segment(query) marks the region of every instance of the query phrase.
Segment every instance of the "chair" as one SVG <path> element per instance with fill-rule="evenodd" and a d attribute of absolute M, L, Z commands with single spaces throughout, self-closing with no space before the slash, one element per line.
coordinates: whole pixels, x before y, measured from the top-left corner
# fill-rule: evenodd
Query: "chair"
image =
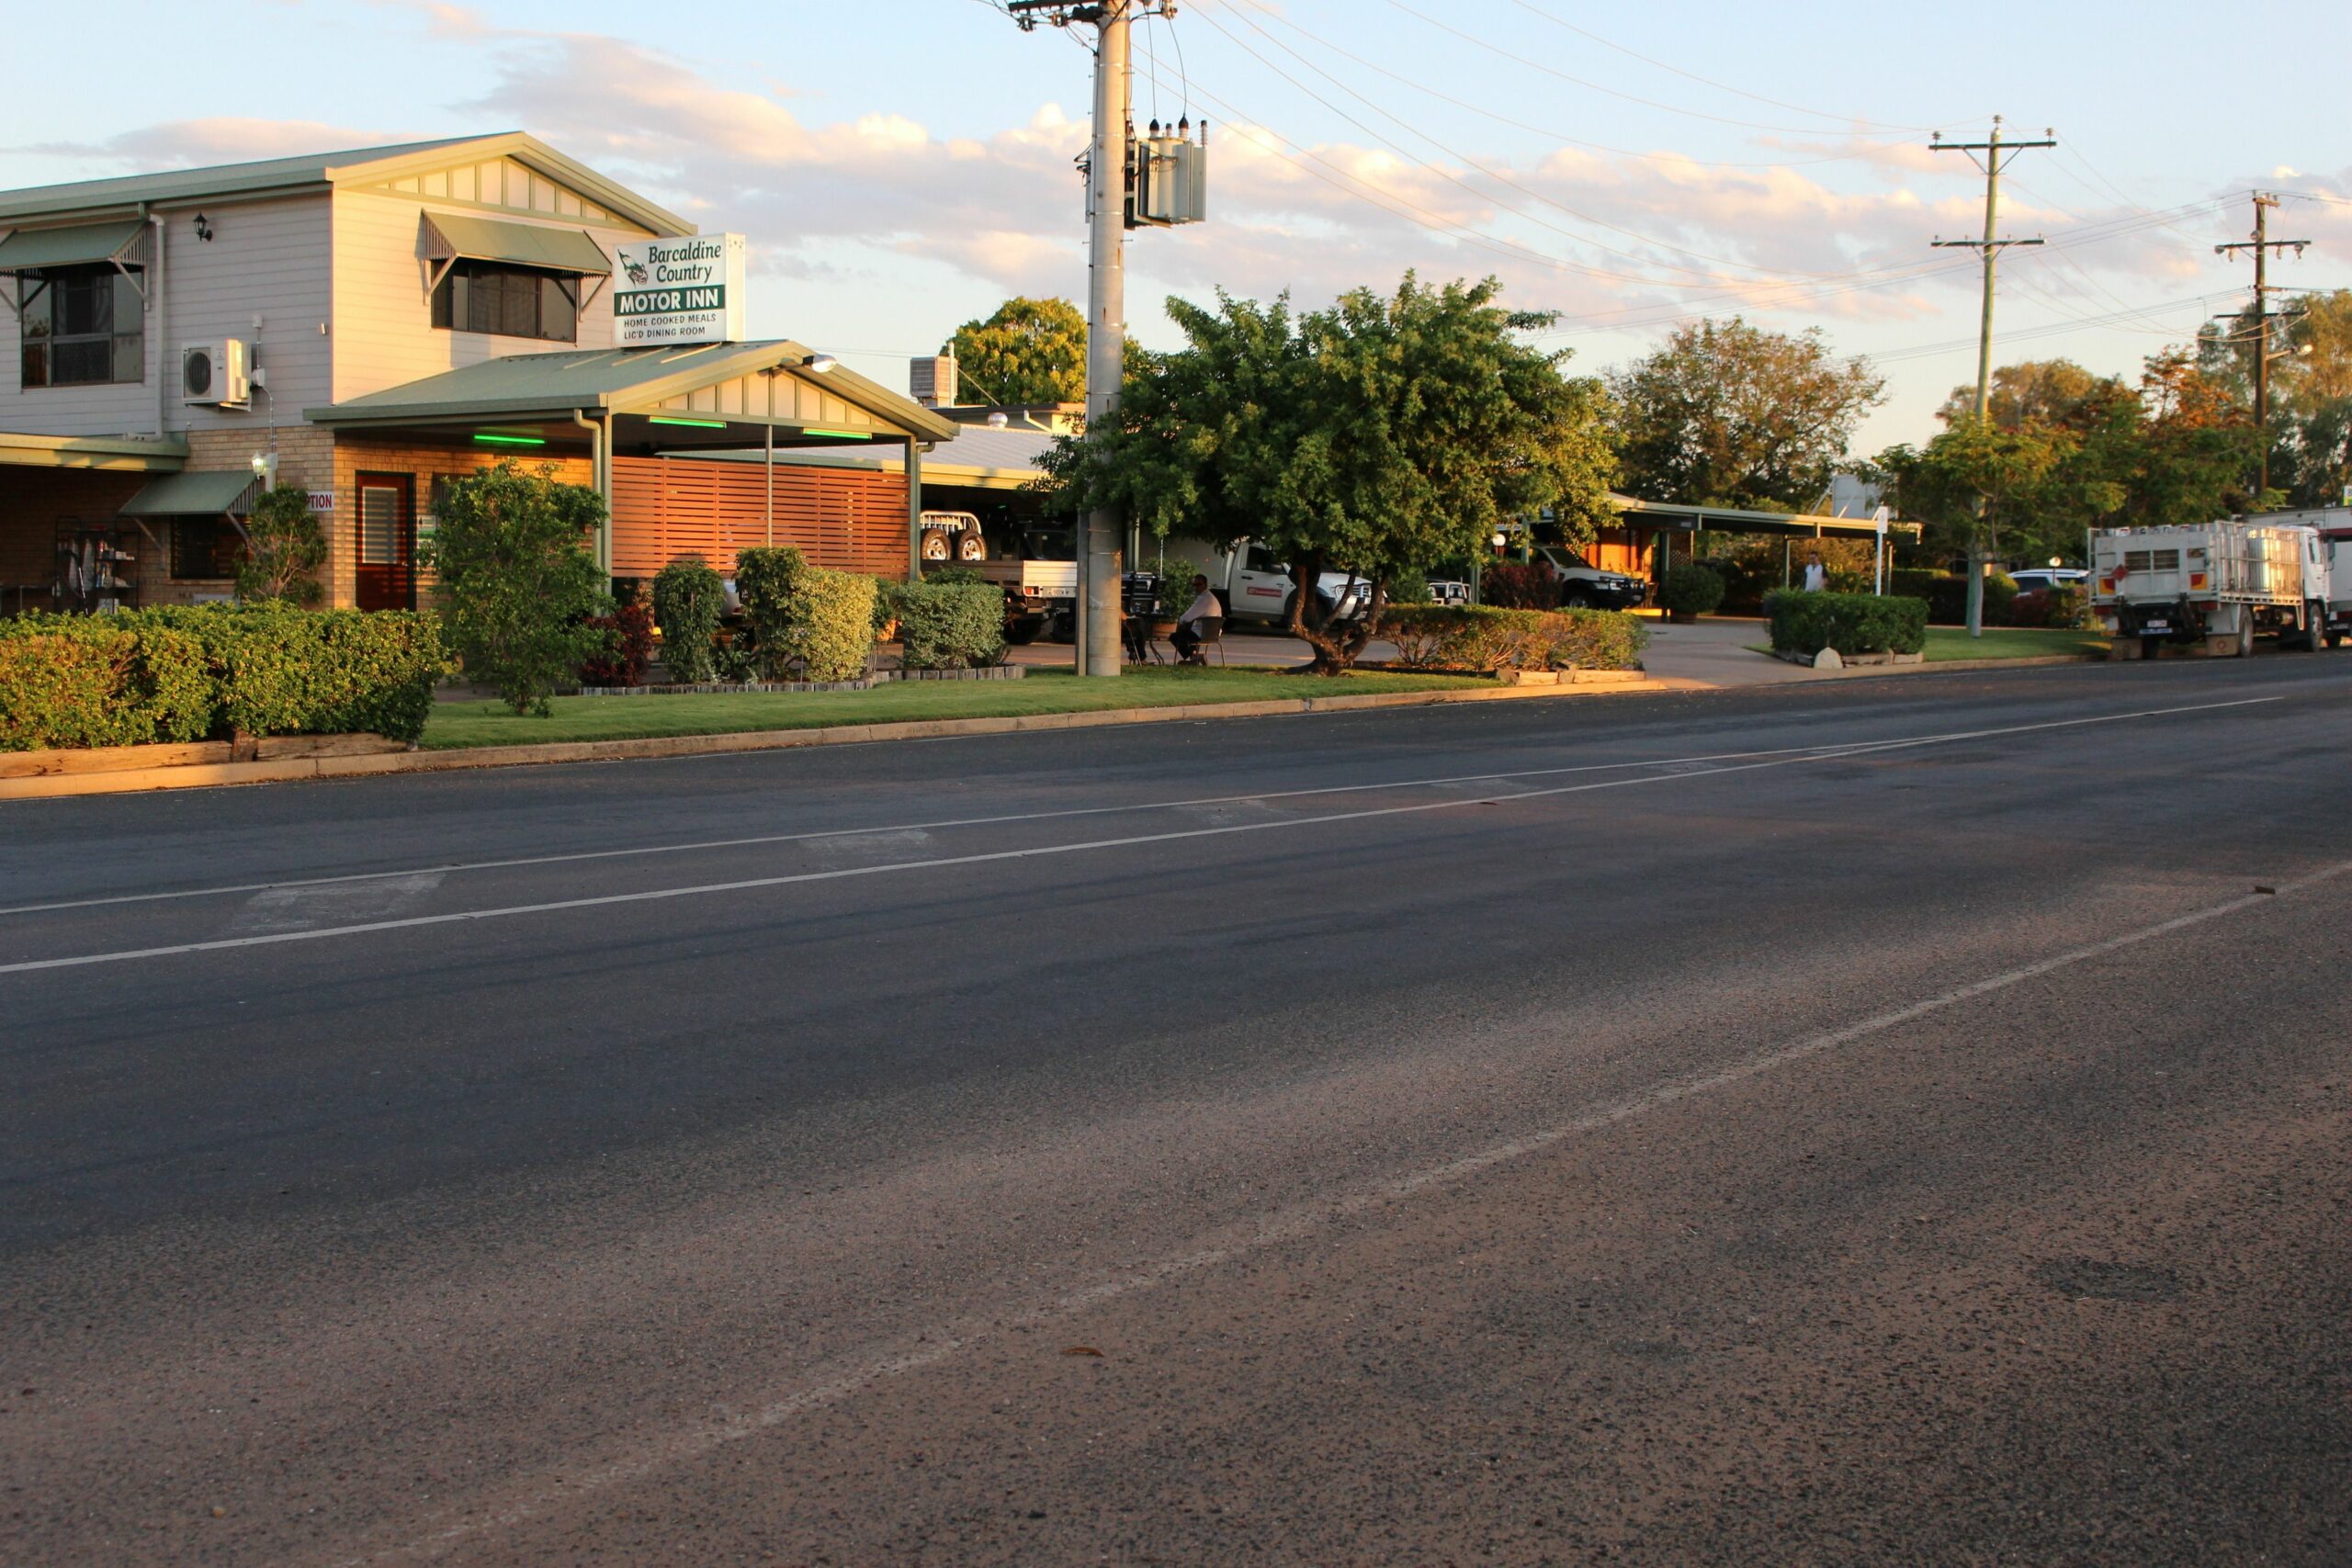
<path fill-rule="evenodd" d="M 1191 624 L 1196 645 L 1191 659 L 1205 665 L 1209 651 L 1216 651 L 1217 663 L 1221 666 L 1226 663 L 1221 646 L 1224 621 L 1222 617 L 1204 615 Z"/>

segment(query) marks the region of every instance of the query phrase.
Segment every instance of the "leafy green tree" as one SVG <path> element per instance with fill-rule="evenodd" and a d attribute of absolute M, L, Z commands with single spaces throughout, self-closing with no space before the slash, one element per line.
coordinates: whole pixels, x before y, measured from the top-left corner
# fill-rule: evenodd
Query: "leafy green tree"
<path fill-rule="evenodd" d="M 280 602 L 309 608 L 323 596 L 315 574 L 326 559 L 328 546 L 322 525 L 309 508 L 307 491 L 300 486 L 279 485 L 258 496 L 246 523 L 247 552 L 236 562 L 236 595 L 242 603 Z"/>
<path fill-rule="evenodd" d="M 2223 378 L 2199 367 L 2188 350 L 2172 349 L 2146 360 L 2140 394 L 2144 420 L 2120 521 L 2135 526 L 2200 522 L 2256 508 L 2259 502 L 2251 488 L 2258 436 L 2247 404 L 2242 403 Z"/>
<path fill-rule="evenodd" d="M 2300 506 L 2340 505 L 2352 478 L 2352 288 L 2292 296 L 2275 303 L 2268 328 L 2271 355 L 2269 440 L 2271 481 L 2286 503 Z M 2237 314 L 2213 321 L 2199 335 L 2197 367 L 2227 387 L 2237 402 L 2250 411 L 2259 336 L 2251 306 Z"/>
<path fill-rule="evenodd" d="M 1609 377 L 1609 386 L 1622 408 L 1623 488 L 1643 499 L 1765 510 L 1803 511 L 1826 491 L 1862 417 L 1883 399 L 1884 380 L 1862 360 L 1841 360 L 1828 350 L 1817 330 L 1792 336 L 1759 329 L 1736 317 L 1726 322 L 1698 322 L 1676 330 L 1659 349 Z"/>
<path fill-rule="evenodd" d="M 548 716 L 551 693 L 605 644 L 606 633 L 584 622 L 611 610 L 610 592 L 591 547 L 592 537 L 607 524 L 605 502 L 592 488 L 558 482 L 551 466 L 531 474 L 511 459 L 451 483 L 432 536 L 419 543 L 422 563 L 438 576 L 449 640 L 469 678 L 492 685 L 516 713 Z"/>
<path fill-rule="evenodd" d="M 1392 297 L 1356 289 L 1326 310 L 1297 316 L 1283 299 L 1267 307 L 1222 293 L 1214 310 L 1171 298 L 1167 306 L 1188 343 L 1170 354 L 1134 352 L 1118 422 L 1100 450 L 1065 437 L 1046 461 L 1066 507 L 1113 506 L 1157 535 L 1198 536 L 1230 546 L 1250 537 L 1289 562 L 1296 584 L 1288 628 L 1315 649 L 1312 672 L 1343 671 L 1375 634 L 1391 581 L 1436 561 L 1476 554 L 1498 522 L 1551 506 L 1566 528 L 1589 537 L 1614 470 L 1606 393 L 1597 381 L 1563 377 L 1567 353 L 1536 350 L 1519 335 L 1555 318 L 1501 309 L 1497 280 L 1425 287 L 1409 273 Z M 1325 570 L 1349 570 L 1372 584 L 1370 612 L 1354 622 L 1331 623 L 1312 586 Z"/>
<path fill-rule="evenodd" d="M 1085 397 L 1088 327 L 1083 314 L 1067 299 L 1017 298 L 1010 299 L 987 319 L 967 321 L 957 329 L 944 349 L 956 357 L 960 376 L 989 401 L 1013 405 L 1081 401 Z"/>
<path fill-rule="evenodd" d="M 1983 583 L 1980 563 L 2002 554 L 2002 530 L 2015 508 L 2025 508 L 2077 445 L 2071 434 L 2038 422 L 2006 430 L 1990 418 L 1979 420 L 1972 412 L 1918 450 L 1899 446 L 1882 456 L 1880 465 L 1893 477 L 1895 500 L 1906 515 L 1922 521 L 1932 542 L 1960 547 L 1970 561 L 1967 622 L 1973 635 L 1982 626 Z"/>

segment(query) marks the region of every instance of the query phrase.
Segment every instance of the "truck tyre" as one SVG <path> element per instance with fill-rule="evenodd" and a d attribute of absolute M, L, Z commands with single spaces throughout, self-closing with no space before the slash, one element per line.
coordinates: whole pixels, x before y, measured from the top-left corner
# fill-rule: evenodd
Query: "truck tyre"
<path fill-rule="evenodd" d="M 1575 610 L 1587 610 L 1594 607 L 1590 595 L 1581 588 L 1572 588 L 1566 592 L 1563 598 L 1562 604 L 1564 608 Z"/>
<path fill-rule="evenodd" d="M 2250 611 L 2241 614 L 2234 641 L 2234 656 L 2241 658 L 2250 657 L 2253 652 L 2255 637 L 2253 620 Z"/>
<path fill-rule="evenodd" d="M 1042 628 L 1039 621 L 1031 617 L 1007 621 L 1004 630 L 1005 640 L 1010 644 L 1017 646 L 1025 646 L 1035 641 Z"/>

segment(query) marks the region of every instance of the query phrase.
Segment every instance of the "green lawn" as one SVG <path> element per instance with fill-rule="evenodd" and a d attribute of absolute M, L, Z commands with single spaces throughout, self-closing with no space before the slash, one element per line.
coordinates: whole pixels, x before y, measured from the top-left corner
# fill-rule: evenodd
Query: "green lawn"
<path fill-rule="evenodd" d="M 1971 638 L 1962 627 L 1929 626 L 1924 653 L 1928 662 L 1962 660 L 2022 658 L 2105 652 L 2106 637 L 2098 632 L 2033 628 L 1986 627 L 1980 637 Z"/>
<path fill-rule="evenodd" d="M 552 718 L 518 717 L 494 700 L 437 703 L 421 745 L 437 749 L 713 734 L 942 718 L 1015 716 L 1214 702 L 1236 702 L 1492 685 L 1483 678 L 1362 671 L 1337 678 L 1319 678 L 1258 668 L 1130 670 L 1114 680 L 1080 682 L 1069 671 L 1035 669 L 1022 681 L 897 682 L 863 692 L 662 695 L 556 698 Z"/>

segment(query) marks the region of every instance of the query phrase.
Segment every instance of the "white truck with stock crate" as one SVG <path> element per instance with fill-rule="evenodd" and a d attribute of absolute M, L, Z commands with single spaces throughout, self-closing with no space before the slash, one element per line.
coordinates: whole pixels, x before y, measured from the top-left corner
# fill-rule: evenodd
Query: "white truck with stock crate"
<path fill-rule="evenodd" d="M 2251 652 L 2256 636 L 2278 636 L 2285 647 L 2317 649 L 2331 636 L 2333 597 L 2330 543 L 2316 528 L 2265 519 L 2228 519 L 2209 524 L 2094 531 L 2091 539 L 2092 606 L 2119 659 L 2144 658 L 2166 644 L 2197 647 L 2211 654 L 2240 657 Z"/>

